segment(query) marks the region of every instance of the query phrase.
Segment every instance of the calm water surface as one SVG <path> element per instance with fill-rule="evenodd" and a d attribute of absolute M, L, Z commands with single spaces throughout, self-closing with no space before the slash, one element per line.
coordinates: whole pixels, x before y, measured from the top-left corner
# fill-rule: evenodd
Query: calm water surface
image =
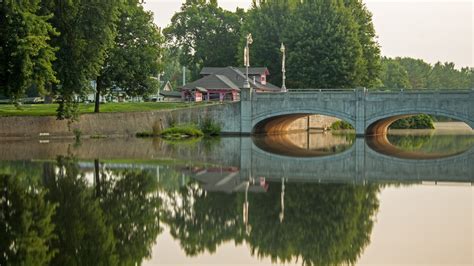
<path fill-rule="evenodd" d="M 85 139 L 78 143 L 65 140 L 0 141 L 0 265 L 133 265 L 137 264 L 150 265 L 249 265 L 429 264 L 470 265 L 474 263 L 473 205 L 474 201 L 474 137 L 471 130 L 453 131 L 448 128 L 435 131 L 394 131 L 386 137 L 359 139 L 350 134 L 299 133 L 251 138 L 228 138 L 194 141 L 179 144 L 149 139 Z"/>

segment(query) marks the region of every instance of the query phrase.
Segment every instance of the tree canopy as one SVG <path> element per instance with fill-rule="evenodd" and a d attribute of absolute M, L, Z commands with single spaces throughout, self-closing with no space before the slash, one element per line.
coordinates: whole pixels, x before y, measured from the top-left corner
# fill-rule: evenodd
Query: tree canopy
<path fill-rule="evenodd" d="M 49 85 L 58 81 L 52 64 L 56 58 L 55 54 L 56 50 L 50 41 L 53 37 L 57 38 L 58 34 L 49 21 L 53 18 L 50 13 L 40 14 L 41 0 L 5 0 L 0 2 L 0 93 L 10 98 L 16 103 L 31 87 L 35 86 L 37 90 L 45 94 L 45 88 Z"/>
<path fill-rule="evenodd" d="M 115 86 L 123 91 L 130 96 L 139 96 L 148 95 L 157 91 L 159 84 L 157 80 L 157 75 L 161 72 L 162 64 L 162 43 L 164 42 L 159 29 L 153 22 L 153 15 L 150 11 L 145 11 L 140 1 L 136 0 L 131 0 L 124 3 L 119 10 L 120 14 L 116 26 L 117 35 L 115 37 L 113 46 L 107 51 L 107 56 L 97 79 L 96 112 L 99 112 L 99 97 L 101 93 L 103 94 Z"/>
<path fill-rule="evenodd" d="M 240 30 L 244 14 L 243 9 L 238 9 L 235 13 L 223 9 L 219 7 L 216 0 L 186 0 L 183 4 L 180 12 L 178 12 L 172 17 L 170 26 L 164 29 L 164 33 L 169 43 L 169 45 L 179 47 L 182 52 L 180 62 L 191 70 L 193 78 L 197 78 L 202 67 L 207 66 L 219 66 L 223 67 L 236 65 L 238 45 L 240 37 Z"/>
<path fill-rule="evenodd" d="M 57 60 L 53 64 L 59 80 L 59 85 L 54 87 L 52 91 L 54 95 L 59 97 L 59 106 L 57 115 L 59 119 L 68 118 L 72 118 L 77 115 L 77 108 L 75 96 L 83 96 L 90 87 L 91 81 L 96 79 L 101 69 L 106 57 L 107 50 L 113 45 L 113 41 L 115 37 L 115 28 L 114 24 L 117 18 L 120 1 L 84 0 L 74 1 L 52 0 L 42 0 L 42 8 L 46 14 L 52 13 L 53 15 L 50 21 L 60 34 L 52 38 L 51 44 L 59 49 L 56 53 Z"/>
<path fill-rule="evenodd" d="M 253 8 L 249 11 L 242 30 L 242 37 L 251 31 L 255 41 L 251 49 L 251 60 L 252 64 L 269 66 L 272 74 L 269 81 L 279 84 L 280 76 L 281 54 L 279 50 L 282 41 L 287 48 L 287 82 L 289 87 L 311 88 L 354 87 L 361 86 L 370 87 L 379 82 L 380 62 L 380 50 L 376 41 L 370 13 L 364 5 L 358 1 L 334 1 L 316 0 L 308 1 L 286 0 L 254 1 Z"/>

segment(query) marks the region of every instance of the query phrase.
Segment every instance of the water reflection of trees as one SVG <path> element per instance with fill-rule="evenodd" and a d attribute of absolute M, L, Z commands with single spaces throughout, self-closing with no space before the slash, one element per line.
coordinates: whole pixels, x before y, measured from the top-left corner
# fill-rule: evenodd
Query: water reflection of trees
<path fill-rule="evenodd" d="M 56 163 L 48 162 L 43 164 L 43 172 L 41 178 L 23 178 L 10 174 L 0 174 L 1 189 L 0 194 L 0 265 L 139 265 L 146 258 L 151 257 L 151 248 L 161 230 L 159 223 L 160 200 L 157 192 L 158 184 L 154 176 L 145 171 L 136 170 L 110 171 L 99 169 L 99 176 L 95 175 L 94 186 L 89 182 L 85 174 L 80 172 L 76 162 L 68 158 L 59 157 Z M 42 180 L 39 182 L 32 182 L 32 180 Z"/>
<path fill-rule="evenodd" d="M 180 240 L 182 248 L 189 255 L 195 255 L 205 251 L 214 252 L 219 244 L 233 239 L 237 244 L 245 241 L 250 245 L 252 252 L 260 257 L 269 257 L 273 261 L 288 262 L 300 259 L 303 265 L 354 264 L 370 240 L 374 216 L 378 209 L 377 193 L 379 189 L 377 185 L 358 186 L 347 184 L 286 184 L 284 200 L 284 219 L 281 219 L 281 187 L 273 182 L 266 193 L 250 193 L 248 197 L 249 205 L 248 226 L 244 225 L 242 206 L 245 198 L 243 194 L 207 193 L 201 190 L 197 184 L 191 184 L 176 193 L 167 195 L 170 203 L 164 212 L 163 218 L 170 228 L 172 236 Z"/>
<path fill-rule="evenodd" d="M 0 193 L 0 265 L 47 265 L 56 253 L 56 249 L 51 248 L 51 243 L 55 238 L 53 221 L 51 220 L 55 209 L 55 205 L 45 199 L 46 190 L 36 185 L 31 185 L 24 181 L 24 177 L 19 175 L 0 174 L 0 182 L 1 186 Z"/>

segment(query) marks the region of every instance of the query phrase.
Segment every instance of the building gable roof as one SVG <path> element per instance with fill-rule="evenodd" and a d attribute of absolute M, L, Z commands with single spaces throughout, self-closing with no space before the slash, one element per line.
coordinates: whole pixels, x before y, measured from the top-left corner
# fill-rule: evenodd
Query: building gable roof
<path fill-rule="evenodd" d="M 182 88 L 188 90 L 192 90 L 197 87 L 201 87 L 212 90 L 213 89 L 222 89 L 235 90 L 240 91 L 240 88 L 243 88 L 246 80 L 246 75 L 239 68 L 233 67 L 227 67 L 223 68 L 204 68 L 200 73 L 212 73 L 206 75 L 202 78 L 193 82 L 187 84 Z M 280 91 L 280 88 L 270 83 L 261 84 L 260 79 L 249 78 L 250 87 L 252 88 L 269 91 Z M 267 68 L 257 68 L 261 70 L 265 70 Z"/>

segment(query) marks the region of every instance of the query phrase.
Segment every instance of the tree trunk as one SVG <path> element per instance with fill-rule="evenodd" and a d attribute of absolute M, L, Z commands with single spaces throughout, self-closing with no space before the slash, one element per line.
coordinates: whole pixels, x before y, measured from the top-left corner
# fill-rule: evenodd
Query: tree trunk
<path fill-rule="evenodd" d="M 100 95 L 101 87 L 99 82 L 97 82 L 95 98 L 95 104 L 94 113 L 99 113 L 100 111 Z"/>

